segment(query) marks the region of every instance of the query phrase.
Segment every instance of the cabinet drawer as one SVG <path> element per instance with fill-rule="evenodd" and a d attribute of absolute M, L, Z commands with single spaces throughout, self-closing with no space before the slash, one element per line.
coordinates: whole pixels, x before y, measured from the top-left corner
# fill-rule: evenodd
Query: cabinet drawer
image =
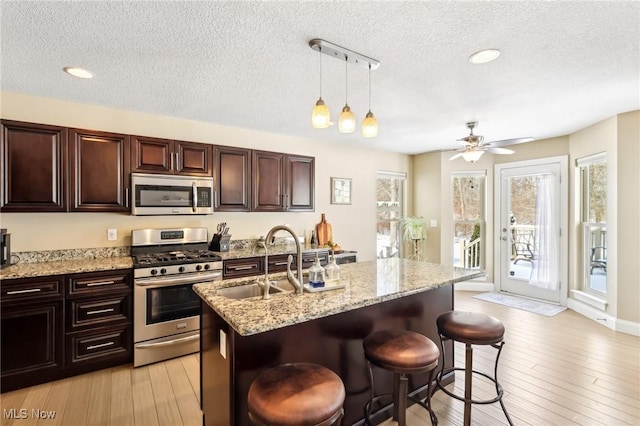
<path fill-rule="evenodd" d="M 68 294 L 72 296 L 99 292 L 126 291 L 131 289 L 131 270 L 123 270 L 121 271 L 97 272 L 96 273 L 78 274 L 70 275 L 68 279 Z"/>
<path fill-rule="evenodd" d="M 67 367 L 72 368 L 77 368 L 80 364 L 96 363 L 100 362 L 113 361 L 117 362 L 130 358 L 132 351 L 132 334 L 130 325 L 124 325 L 120 327 L 112 327 L 82 332 L 67 334 L 66 339 L 67 343 L 66 348 Z"/>
<path fill-rule="evenodd" d="M 128 293 L 118 296 L 107 297 L 109 298 L 70 300 L 67 301 L 67 325 L 70 331 L 81 327 L 111 325 L 131 322 L 131 295 Z"/>
<path fill-rule="evenodd" d="M 62 286 L 63 276 L 50 276 L 52 277 L 3 280 L 0 287 L 1 291 L 1 299 L 3 303 L 17 301 L 28 301 L 38 299 L 53 299 L 62 297 L 63 284 Z"/>
<path fill-rule="evenodd" d="M 264 258 L 247 258 L 245 259 L 236 259 L 223 262 L 223 279 L 257 275 L 258 275 L 264 272 Z"/>
<path fill-rule="evenodd" d="M 306 269 L 310 268 L 315 261 L 316 256 L 316 252 L 307 252 L 302 254 L 302 269 Z M 318 258 L 321 265 L 324 266 L 328 264 L 329 256 L 329 251 L 323 251 L 321 252 L 317 252 Z"/>
<path fill-rule="evenodd" d="M 281 272 L 286 271 L 288 262 L 288 254 L 281 255 L 269 256 L 268 263 L 268 272 L 270 273 Z M 296 255 L 293 255 L 293 260 L 292 269 L 295 270 L 296 268 Z"/>

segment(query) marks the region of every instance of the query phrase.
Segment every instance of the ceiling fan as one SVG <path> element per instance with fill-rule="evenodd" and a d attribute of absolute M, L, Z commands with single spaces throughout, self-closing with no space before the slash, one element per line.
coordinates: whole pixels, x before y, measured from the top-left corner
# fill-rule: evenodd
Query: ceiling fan
<path fill-rule="evenodd" d="M 459 153 L 452 156 L 449 160 L 453 160 L 459 157 L 463 157 L 468 162 L 473 163 L 481 158 L 484 152 L 488 152 L 494 154 L 514 154 L 513 150 L 502 148 L 504 146 L 513 145 L 532 141 L 535 139 L 531 137 L 517 138 L 488 142 L 484 143 L 484 137 L 480 135 L 474 135 L 473 131 L 476 126 L 477 128 L 478 122 L 467 122 L 466 125 L 470 130 L 470 134 L 467 136 L 457 140 L 462 143 L 463 147 L 455 150 Z"/>

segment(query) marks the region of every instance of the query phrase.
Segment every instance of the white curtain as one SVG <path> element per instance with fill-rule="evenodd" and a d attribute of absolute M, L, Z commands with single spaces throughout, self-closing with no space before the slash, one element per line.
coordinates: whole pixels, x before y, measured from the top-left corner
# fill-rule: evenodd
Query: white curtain
<path fill-rule="evenodd" d="M 538 176 L 536 184 L 537 193 L 536 202 L 535 245 L 537 253 L 533 260 L 531 278 L 529 284 L 545 289 L 554 290 L 558 289 L 558 253 L 559 249 L 558 244 L 559 240 L 558 233 L 557 212 L 560 207 L 555 205 L 558 199 L 557 194 L 558 187 L 557 178 L 553 175 L 547 175 Z"/>

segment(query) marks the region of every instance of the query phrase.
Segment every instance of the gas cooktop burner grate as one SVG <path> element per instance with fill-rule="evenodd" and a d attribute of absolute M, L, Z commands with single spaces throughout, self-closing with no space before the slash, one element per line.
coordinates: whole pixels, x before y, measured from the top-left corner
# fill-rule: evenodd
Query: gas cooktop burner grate
<path fill-rule="evenodd" d="M 220 261 L 221 257 L 216 253 L 208 251 L 171 251 L 169 252 L 145 253 L 134 255 L 134 262 L 140 266 L 150 266 L 174 264 L 184 264 L 200 262 Z"/>

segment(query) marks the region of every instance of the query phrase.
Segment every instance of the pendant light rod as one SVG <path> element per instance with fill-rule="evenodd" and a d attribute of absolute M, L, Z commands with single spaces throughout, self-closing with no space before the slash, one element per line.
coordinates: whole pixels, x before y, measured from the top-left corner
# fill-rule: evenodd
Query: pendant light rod
<path fill-rule="evenodd" d="M 322 39 L 313 39 L 308 42 L 311 49 L 338 59 L 342 60 L 374 70 L 380 66 L 380 62 L 378 60 L 371 58 L 359 53 L 335 44 Z"/>

